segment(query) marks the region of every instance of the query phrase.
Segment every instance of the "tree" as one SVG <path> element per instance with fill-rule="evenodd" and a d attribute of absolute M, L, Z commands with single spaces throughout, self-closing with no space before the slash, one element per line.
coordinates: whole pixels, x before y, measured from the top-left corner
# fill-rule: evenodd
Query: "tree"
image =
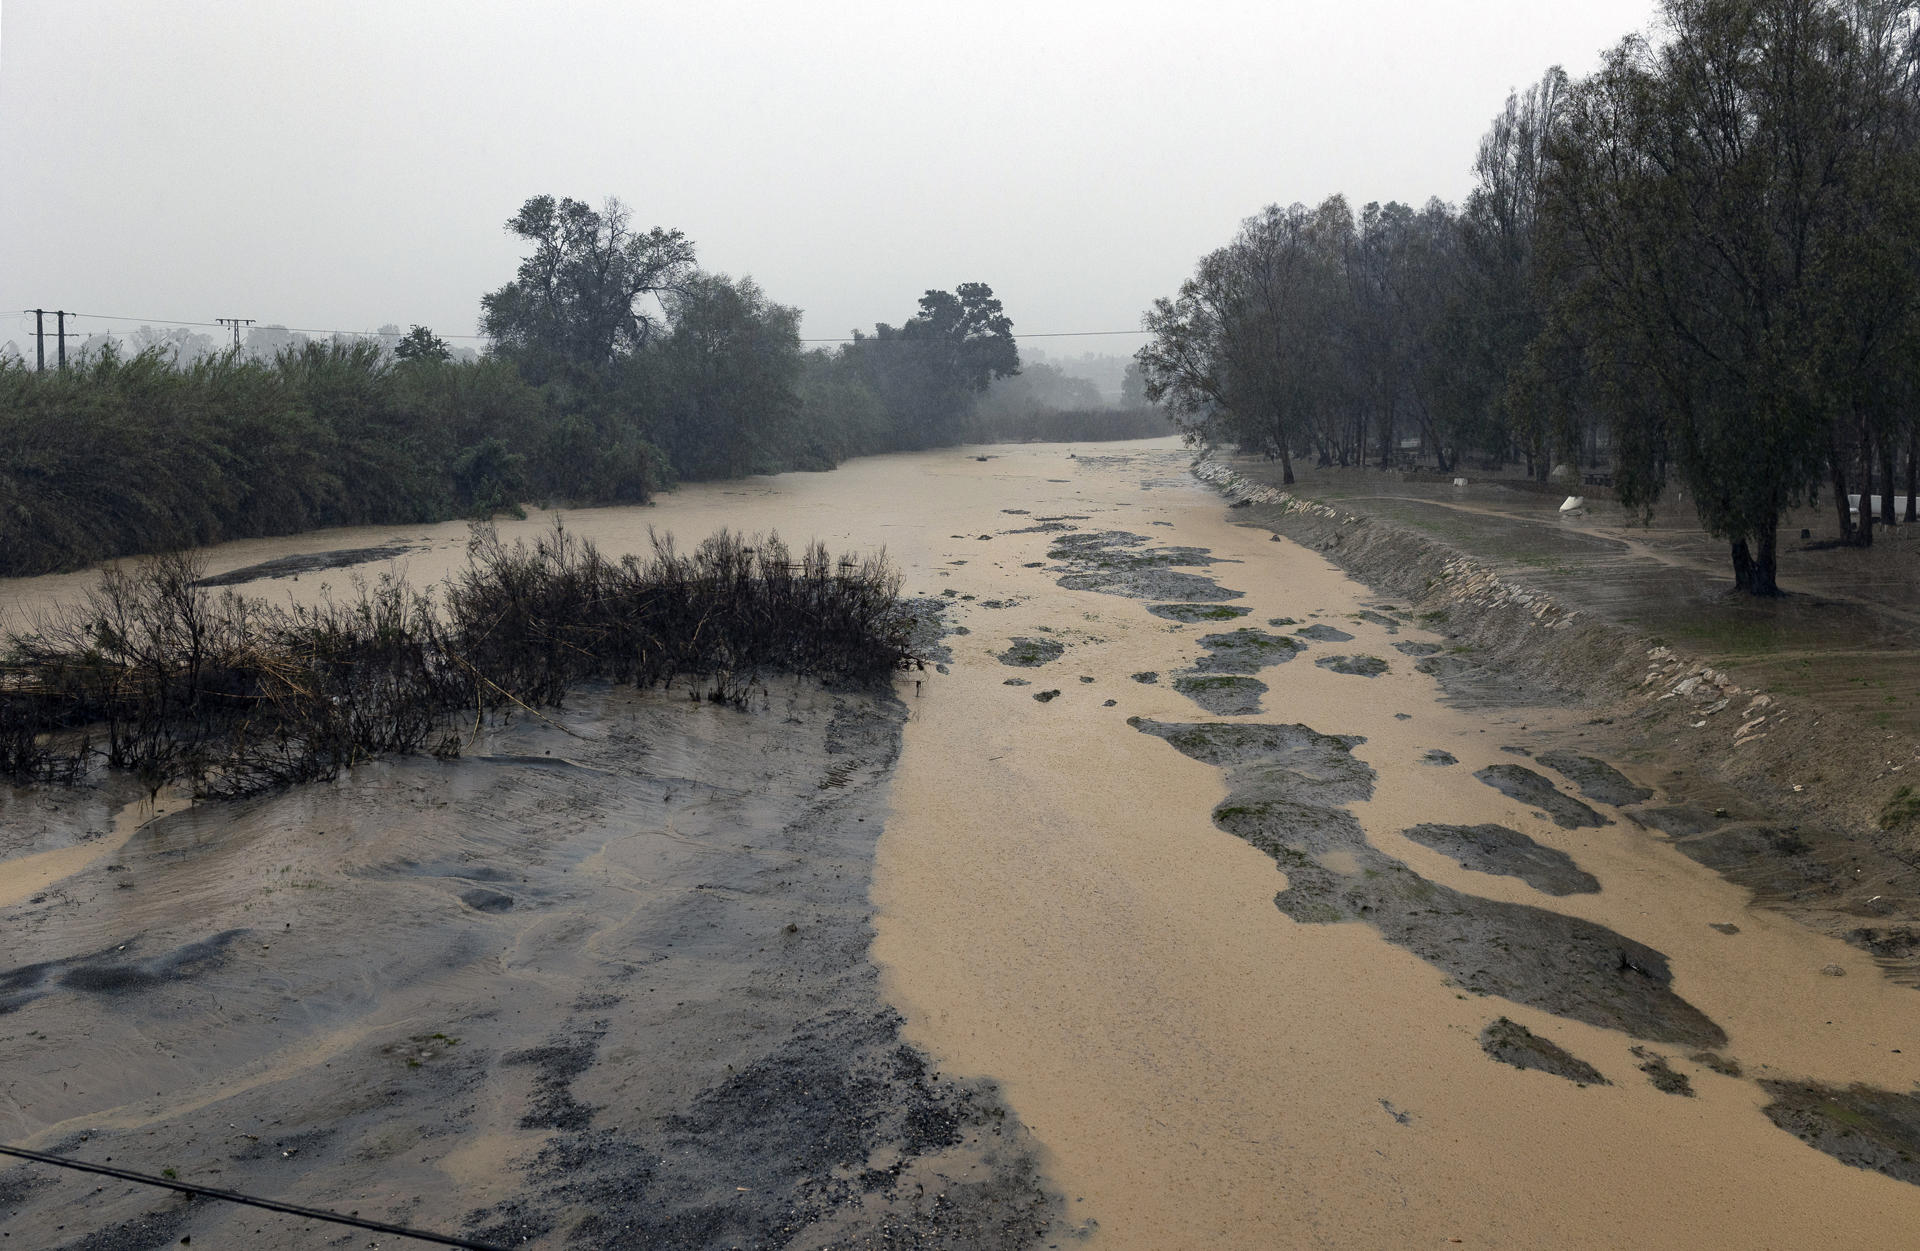
<path fill-rule="evenodd" d="M 677 291 L 694 272 L 694 248 L 680 231 L 656 227 L 644 233 L 634 230 L 627 207 L 611 198 L 600 212 L 573 198 L 531 197 L 505 227 L 533 248 L 519 266 L 514 281 L 482 297 L 481 331 L 494 341 L 495 350 L 515 355 L 536 381 L 568 366 L 591 375 L 604 373 L 619 356 L 644 348 L 658 330 L 658 323 L 641 302 Z"/>
<path fill-rule="evenodd" d="M 667 451 L 677 472 L 688 478 L 728 477 L 783 469 L 783 451 L 794 441 L 791 429 L 801 410 L 796 387 L 801 370 L 800 310 L 771 302 L 750 278 L 734 281 L 721 274 L 689 277 L 668 303 L 672 331 L 657 345 L 664 393 L 656 438 Z"/>
<path fill-rule="evenodd" d="M 1776 593 L 1776 532 L 1782 511 L 1809 498 L 1835 453 L 1833 431 L 1849 414 L 1885 408 L 1899 392 L 1866 365 L 1891 361 L 1914 304 L 1915 213 L 1911 145 L 1891 142 L 1907 111 L 1896 83 L 1909 82 L 1910 24 L 1886 6 L 1825 0 L 1665 0 L 1666 44 L 1630 38 L 1568 96 L 1565 121 L 1550 141 L 1548 188 L 1567 306 L 1580 321 L 1595 372 L 1607 378 L 1622 445 L 1620 498 L 1631 507 L 1649 507 L 1661 490 L 1660 456 L 1670 454 L 1708 531 L 1728 541 L 1737 587 L 1757 594 Z"/>
<path fill-rule="evenodd" d="M 963 423 L 977 398 L 994 379 L 1019 373 L 1020 359 L 1010 320 L 988 283 L 961 283 L 954 292 L 929 289 L 919 301 L 919 312 L 899 328 L 880 323 L 871 337 L 856 333 L 852 354 L 862 362 L 867 382 L 893 415 L 897 439 L 906 447 L 931 447 L 961 441 Z"/>
<path fill-rule="evenodd" d="M 1206 256 L 1173 299 L 1159 298 L 1142 322 L 1154 338 L 1136 354 L 1146 377 L 1145 395 L 1152 404 L 1165 401 L 1190 433 L 1205 437 L 1224 436 L 1282 461 L 1284 483 L 1293 483 L 1292 453 L 1313 434 L 1313 418 L 1330 407 L 1329 392 L 1336 384 L 1332 367 L 1333 342 L 1326 321 L 1339 271 L 1328 264 L 1330 239 L 1338 236 L 1342 217 L 1352 227 L 1344 201 L 1336 197 L 1312 212 L 1298 203 L 1284 210 L 1276 205 L 1245 221 L 1233 243 Z"/>
<path fill-rule="evenodd" d="M 391 351 L 397 360 L 443 362 L 449 360 L 452 354 L 448 343 L 423 326 L 414 323 L 406 335 L 398 339 Z"/>

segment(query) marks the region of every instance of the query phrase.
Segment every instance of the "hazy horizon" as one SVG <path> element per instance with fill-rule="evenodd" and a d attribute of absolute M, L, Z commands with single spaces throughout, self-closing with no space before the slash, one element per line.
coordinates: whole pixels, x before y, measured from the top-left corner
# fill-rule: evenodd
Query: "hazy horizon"
<path fill-rule="evenodd" d="M 1451 6 L 1380 4 L 1362 21 L 1315 4 L 1059 5 L 1038 12 L 993 6 L 941 14 L 868 5 L 780 6 L 446 3 L 294 5 L 10 1 L 0 25 L 0 336 L 30 348 L 34 305 L 135 319 L 77 322 L 79 335 L 233 316 L 321 331 L 419 323 L 475 346 L 480 295 L 510 279 L 520 251 L 502 223 L 535 193 L 626 201 L 638 226 L 677 226 L 695 242 L 703 269 L 755 278 L 772 299 L 804 309 L 803 335 L 823 340 L 909 317 L 922 289 L 991 282 L 1022 335 L 1134 330 L 1147 303 L 1168 292 L 1245 217 L 1269 202 L 1461 199 L 1479 138 L 1507 95 L 1555 64 L 1584 74 L 1605 47 L 1651 20 L 1653 0 L 1544 8 L 1516 0 Z M 1050 354 L 1131 352 L 1135 335 L 1051 339 Z"/>

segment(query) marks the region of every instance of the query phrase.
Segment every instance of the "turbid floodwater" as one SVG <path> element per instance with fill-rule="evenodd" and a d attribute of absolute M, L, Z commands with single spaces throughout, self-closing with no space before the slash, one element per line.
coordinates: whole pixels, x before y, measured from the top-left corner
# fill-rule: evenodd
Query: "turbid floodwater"
<path fill-rule="evenodd" d="M 912 592 L 947 603 L 949 657 L 880 699 L 772 682 L 749 713 L 604 690 L 484 736 L 461 761 L 384 761 L 320 788 L 155 816 L 116 793 L 10 799 L 0 873 L 0 1132 L 7 1140 L 477 1235 L 541 1246 L 1896 1247 L 1920 1224 L 1920 1189 L 1899 1153 L 1920 1075 L 1920 993 L 1884 978 L 1873 957 L 1766 908 L 1629 815 L 1663 810 L 1654 774 L 1595 756 L 1591 711 L 1448 699 L 1431 663 L 1455 646 L 1436 623 L 1376 597 L 1316 553 L 1243 525 L 1166 441 L 1106 447 L 993 447 L 875 458 L 833 472 L 689 487 L 648 508 L 570 511 L 565 524 L 614 552 L 643 549 L 650 524 L 689 541 L 723 525 L 892 555 Z M 34 1245 L 112 1248 L 194 1245 L 334 1245 L 339 1232 L 205 1213 L 202 1206 L 17 1168 L 0 1173 L 0 1213 Z M 239 590 L 301 597 L 394 567 L 429 582 L 461 559 L 464 530 L 445 526 L 335 532 L 213 548 L 211 576 L 268 566 Z M 75 575 L 6 585 L 16 608 L 48 607 L 87 584 Z M 328 553 L 372 553 L 375 560 L 330 570 Z"/>

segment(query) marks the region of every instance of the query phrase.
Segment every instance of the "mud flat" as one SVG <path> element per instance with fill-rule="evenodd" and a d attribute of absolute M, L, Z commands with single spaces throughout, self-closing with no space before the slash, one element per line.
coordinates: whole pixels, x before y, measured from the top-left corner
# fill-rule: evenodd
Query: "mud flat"
<path fill-rule="evenodd" d="M 357 768 L 344 780 L 244 803 L 204 805 L 146 821 L 123 843 L 0 914 L 0 1133 L 10 1142 L 213 1186 L 516 1246 L 886 1246 L 1024 1247 L 1063 1218 L 1038 1181 L 1034 1146 L 990 1083 L 946 1075 L 907 1042 L 869 961 L 868 877 L 904 710 L 898 701 L 778 683 L 745 715 L 657 694 L 587 690 L 551 720 L 526 718 L 486 734 L 456 763 L 407 758 Z M 0 1172 L 9 1245 L 84 1248 L 337 1245 L 340 1229 L 24 1164 Z"/>

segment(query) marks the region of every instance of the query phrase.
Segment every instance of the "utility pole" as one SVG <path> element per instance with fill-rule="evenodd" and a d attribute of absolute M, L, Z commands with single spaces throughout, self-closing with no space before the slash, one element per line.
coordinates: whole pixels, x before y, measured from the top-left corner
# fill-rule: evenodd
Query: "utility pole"
<path fill-rule="evenodd" d="M 217 318 L 219 324 L 232 326 L 233 346 L 236 351 L 240 346 L 240 332 L 243 325 L 250 326 L 255 323 L 255 319 Z"/>
<path fill-rule="evenodd" d="M 46 310 L 40 309 L 32 310 L 36 317 L 36 369 L 39 373 L 44 371 L 44 329 L 43 320 Z"/>
<path fill-rule="evenodd" d="M 65 341 L 67 333 L 65 329 L 65 318 L 70 315 L 62 309 L 55 312 L 57 320 L 58 368 L 64 370 L 66 366 L 66 352 Z"/>

